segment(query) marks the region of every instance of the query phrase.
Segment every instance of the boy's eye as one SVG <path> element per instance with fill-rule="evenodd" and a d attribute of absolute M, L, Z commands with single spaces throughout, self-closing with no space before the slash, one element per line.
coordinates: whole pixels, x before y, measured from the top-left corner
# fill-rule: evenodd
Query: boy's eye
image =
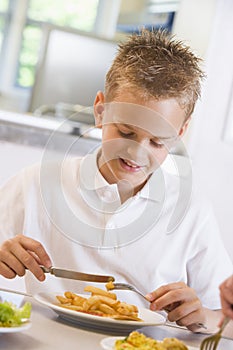
<path fill-rule="evenodd" d="M 121 129 L 118 126 L 117 130 L 120 136 L 125 137 L 133 137 L 135 134 L 136 133 L 132 131 L 127 129 Z M 153 147 L 160 148 L 164 147 L 164 143 L 162 142 L 158 139 L 151 139 L 150 142 Z"/>
<path fill-rule="evenodd" d="M 118 129 L 118 131 L 121 136 L 126 137 L 132 136 L 135 134 L 133 132 L 124 130 L 125 131 Z"/>
<path fill-rule="evenodd" d="M 152 140 L 150 141 L 153 146 L 157 148 L 161 148 L 165 145 L 163 143 L 158 140 L 154 141 L 156 140 Z"/>

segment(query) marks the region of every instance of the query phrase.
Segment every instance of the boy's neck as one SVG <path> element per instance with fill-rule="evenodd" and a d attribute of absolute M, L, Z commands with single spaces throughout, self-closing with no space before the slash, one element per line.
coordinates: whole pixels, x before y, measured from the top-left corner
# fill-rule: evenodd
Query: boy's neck
<path fill-rule="evenodd" d="M 97 165 L 99 170 L 101 174 L 104 178 L 109 184 L 117 184 L 119 194 L 121 201 L 122 204 L 130 198 L 137 194 L 144 186 L 147 181 L 147 179 L 142 183 L 136 186 L 131 183 L 127 180 L 123 179 L 120 180 L 114 176 L 114 174 L 110 169 L 107 163 L 108 162 L 101 162 L 101 152 L 100 152 L 97 157 Z M 108 176 L 105 175 L 108 174 Z"/>
<path fill-rule="evenodd" d="M 127 201 L 127 200 L 135 195 L 142 189 L 146 182 L 145 182 L 142 184 L 141 184 L 135 188 L 127 181 L 122 180 L 117 183 L 118 189 L 122 204 Z"/>

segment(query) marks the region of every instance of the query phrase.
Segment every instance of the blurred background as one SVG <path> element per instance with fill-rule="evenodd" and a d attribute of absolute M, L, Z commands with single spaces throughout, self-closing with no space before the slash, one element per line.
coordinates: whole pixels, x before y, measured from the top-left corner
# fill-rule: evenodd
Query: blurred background
<path fill-rule="evenodd" d="M 162 0 L 88 0 L 84 2 L 80 0 L 0 0 L 0 104 L 2 108 L 24 112 L 32 111 L 43 104 L 58 102 L 82 104 L 87 106 L 92 105 L 97 88 L 103 88 L 104 74 L 111 62 L 116 50 L 117 43 L 124 40 L 129 33 L 138 31 L 141 27 L 152 28 L 164 28 L 191 42 L 200 55 L 204 56 L 207 48 L 211 24 L 214 15 L 215 5 L 215 0 L 205 0 L 206 4 L 200 8 L 201 1 Z M 188 29 L 193 16 L 197 27 L 195 32 Z M 91 87 L 90 79 L 95 86 Z M 58 86 L 58 81 L 63 86 Z M 188 27 L 186 21 L 190 22 Z"/>
<path fill-rule="evenodd" d="M 188 132 L 183 141 L 193 165 L 193 171 L 200 183 L 201 188 L 211 200 L 226 247 L 233 260 L 233 222 L 232 218 L 233 198 L 233 182 L 232 177 L 233 161 L 233 49 L 231 44 L 233 29 L 233 0 L 60 0 L 0 0 L 0 157 L 1 165 L 0 184 L 22 167 L 41 160 L 46 144 L 53 134 L 51 145 L 55 152 L 63 151 L 76 140 L 80 134 L 85 134 L 73 149 L 76 154 L 84 154 L 100 143 L 101 135 L 92 128 L 93 123 L 92 106 L 96 91 L 104 89 L 104 78 L 115 54 L 118 43 L 125 40 L 130 33 L 139 31 L 141 27 L 166 29 L 188 44 L 203 60 L 203 67 L 207 73 L 207 78 L 203 86 L 202 99 L 198 103 Z M 174 150 L 178 157 L 184 157 L 183 150 Z"/>

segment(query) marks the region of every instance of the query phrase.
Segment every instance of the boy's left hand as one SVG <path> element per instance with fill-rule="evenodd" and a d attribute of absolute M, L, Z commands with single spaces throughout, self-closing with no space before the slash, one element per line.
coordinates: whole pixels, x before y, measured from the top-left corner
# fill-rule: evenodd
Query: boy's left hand
<path fill-rule="evenodd" d="M 173 283 L 162 286 L 151 293 L 147 294 L 147 299 L 151 302 L 150 309 L 154 311 L 159 311 L 164 310 L 168 312 L 167 316 L 169 321 L 174 322 L 181 326 L 185 326 L 192 331 L 197 331 L 197 324 L 205 324 L 206 320 L 206 317 L 204 309 L 199 299 L 196 294 L 195 290 L 189 287 L 183 282 L 176 282 L 178 283 Z"/>

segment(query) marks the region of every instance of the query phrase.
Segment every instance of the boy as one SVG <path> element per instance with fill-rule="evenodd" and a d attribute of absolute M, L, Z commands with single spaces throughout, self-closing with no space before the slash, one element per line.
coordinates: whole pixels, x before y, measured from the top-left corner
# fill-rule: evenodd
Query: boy
<path fill-rule="evenodd" d="M 50 163 L 45 158 L 40 167 L 33 167 L 25 170 L 8 182 L 0 191 L 0 229 L 2 240 L 0 251 L 0 274 L 7 278 L 24 275 L 26 267 L 29 271 L 25 277 L 26 289 L 32 293 L 45 289 L 82 292 L 85 283 L 58 279 L 48 275 L 43 285 L 37 281 L 44 281 L 45 276 L 39 265 L 64 267 L 85 272 L 114 275 L 116 280 L 134 284 L 146 294 L 152 310 L 167 310 L 169 319 L 196 332 L 198 323 L 210 328 L 218 322 L 218 313 L 211 310 L 220 309 L 218 286 L 221 280 L 232 272 L 232 265 L 224 249 L 211 211 L 207 203 L 202 201 L 194 189 L 190 171 L 179 176 L 166 172 L 161 166 L 170 150 L 183 135 L 189 123 L 196 101 L 200 94 L 200 84 L 203 74 L 199 66 L 200 60 L 186 47 L 163 32 L 142 31 L 141 35 L 133 35 L 122 45 L 106 77 L 105 93 L 98 92 L 94 104 L 96 126 L 102 129 L 102 147 L 82 159 L 72 158 Z M 136 295 L 125 292 L 124 299 L 139 304 L 144 302 Z"/>

